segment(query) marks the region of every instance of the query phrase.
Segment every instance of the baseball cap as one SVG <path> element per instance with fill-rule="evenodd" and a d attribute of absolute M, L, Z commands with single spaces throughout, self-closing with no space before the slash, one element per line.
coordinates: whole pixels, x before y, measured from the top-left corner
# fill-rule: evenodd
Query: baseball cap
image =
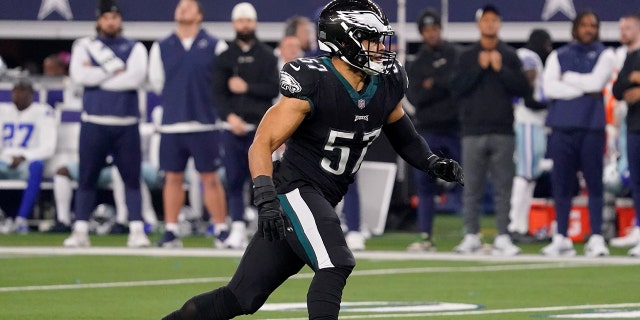
<path fill-rule="evenodd" d="M 439 14 L 433 9 L 431 8 L 426 8 L 420 15 L 417 22 L 418 27 L 418 31 L 421 31 L 423 27 L 432 25 L 436 25 L 441 26 L 441 18 Z"/>
<path fill-rule="evenodd" d="M 234 7 L 231 14 L 231 20 L 234 21 L 241 18 L 247 18 L 253 20 L 257 20 L 257 13 L 254 7 L 251 3 L 245 2 L 241 2 L 234 6 Z"/>
<path fill-rule="evenodd" d="M 496 6 L 492 4 L 487 4 L 480 8 L 476 11 L 476 21 L 481 19 L 486 13 L 491 12 L 492 12 L 499 17 L 501 17 L 500 13 Z"/>
<path fill-rule="evenodd" d="M 14 83 L 14 89 L 22 89 L 30 91 L 34 91 L 33 86 L 33 84 L 29 79 L 23 78 Z"/>
<path fill-rule="evenodd" d="M 121 14 L 121 13 L 120 9 L 116 0 L 98 0 L 98 5 L 96 11 L 96 18 L 97 18 L 101 17 L 104 13 L 111 12 Z"/>

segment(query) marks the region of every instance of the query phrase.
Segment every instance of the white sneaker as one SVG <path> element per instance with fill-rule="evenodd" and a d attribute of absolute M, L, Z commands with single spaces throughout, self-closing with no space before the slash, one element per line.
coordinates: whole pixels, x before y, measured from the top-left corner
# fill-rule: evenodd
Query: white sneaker
<path fill-rule="evenodd" d="M 15 226 L 12 218 L 8 217 L 1 221 L 0 222 L 0 234 L 10 234 L 14 232 L 15 230 Z"/>
<path fill-rule="evenodd" d="M 476 234 L 466 234 L 461 242 L 458 246 L 454 247 L 454 252 L 461 254 L 470 254 L 478 252 L 482 249 L 482 243 L 479 236 Z"/>
<path fill-rule="evenodd" d="M 585 247 L 585 256 L 592 257 L 598 257 L 609 256 L 609 251 L 604 240 L 603 236 L 598 234 L 593 234 L 589 239 Z"/>
<path fill-rule="evenodd" d="M 355 251 L 361 251 L 365 250 L 365 238 L 363 234 L 361 232 L 357 231 L 349 231 L 345 237 L 346 243 L 350 250 Z"/>
<path fill-rule="evenodd" d="M 150 241 L 144 232 L 145 231 L 139 232 L 141 231 L 134 231 L 129 233 L 127 241 L 127 246 L 131 248 L 135 248 L 148 247 L 152 244 L 151 243 Z"/>
<path fill-rule="evenodd" d="M 492 255 L 503 256 L 513 256 L 517 255 L 521 253 L 521 249 L 513 244 L 509 235 L 505 234 L 497 236 L 494 240 L 492 251 Z"/>
<path fill-rule="evenodd" d="M 637 245 L 629 250 L 628 253 L 629 256 L 634 257 L 640 257 L 640 244 Z"/>
<path fill-rule="evenodd" d="M 412 252 L 433 252 L 437 251 L 437 249 L 429 234 L 427 233 L 422 233 L 420 234 L 420 238 L 419 240 L 412 243 L 407 247 L 407 251 Z"/>
<path fill-rule="evenodd" d="M 546 246 L 541 249 L 541 253 L 546 256 L 552 257 L 569 256 L 575 256 L 576 252 L 573 246 L 573 242 L 569 238 L 564 236 L 560 234 L 557 234 L 552 237 L 552 242 Z"/>
<path fill-rule="evenodd" d="M 91 246 L 88 234 L 83 232 L 73 231 L 69 237 L 64 240 L 63 245 L 66 247 L 87 247 Z"/>
<path fill-rule="evenodd" d="M 613 238 L 610 241 L 610 245 L 613 247 L 632 247 L 637 245 L 640 244 L 640 227 L 634 227 L 632 231 L 623 237 L 619 237 Z"/>
<path fill-rule="evenodd" d="M 248 246 L 248 242 L 246 229 L 246 225 L 244 221 L 235 221 L 237 222 L 232 222 L 231 226 L 231 230 L 227 238 L 223 242 L 223 247 L 228 249 L 232 249 L 239 250 L 244 249 Z"/>

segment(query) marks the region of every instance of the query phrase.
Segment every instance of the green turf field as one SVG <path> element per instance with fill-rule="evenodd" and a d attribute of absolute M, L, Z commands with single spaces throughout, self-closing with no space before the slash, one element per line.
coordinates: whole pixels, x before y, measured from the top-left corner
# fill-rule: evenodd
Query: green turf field
<path fill-rule="evenodd" d="M 626 250 L 612 250 L 612 257 L 601 259 L 572 258 L 561 260 L 541 257 L 537 253 L 544 244 L 522 245 L 525 254 L 515 258 L 498 258 L 487 256 L 459 256 L 448 253 L 460 239 L 460 218 L 452 216 L 439 216 L 436 221 L 439 252 L 434 254 L 408 254 L 403 250 L 416 236 L 408 233 L 390 233 L 367 241 L 367 251 L 357 254 L 358 264 L 344 291 L 341 319 L 416 319 L 437 318 L 460 319 L 539 319 L 571 314 L 565 318 L 617 319 L 640 318 L 640 278 L 638 274 L 640 259 L 624 257 Z M 25 236 L 0 236 L 0 319 L 157 319 L 177 308 L 189 297 L 225 284 L 239 261 L 239 252 L 211 250 L 211 239 L 195 237 L 185 239 L 185 249 L 173 250 L 125 248 L 126 236 L 92 236 L 93 247 L 87 250 L 70 250 L 60 247 L 65 235 L 33 234 Z M 312 272 L 306 267 L 299 275 L 289 280 L 271 296 L 264 308 L 254 315 L 236 319 L 305 319 L 304 302 Z M 492 218 L 484 218 L 483 223 L 487 243 L 491 240 Z M 576 245 L 577 252 L 582 253 L 582 246 Z"/>

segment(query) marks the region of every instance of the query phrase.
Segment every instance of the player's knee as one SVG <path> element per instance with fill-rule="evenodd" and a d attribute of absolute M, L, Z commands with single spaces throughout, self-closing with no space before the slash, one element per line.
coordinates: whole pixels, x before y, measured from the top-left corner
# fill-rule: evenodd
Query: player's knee
<path fill-rule="evenodd" d="M 243 314 L 253 314 L 258 311 L 261 306 L 265 303 L 269 295 L 265 293 L 259 293 L 255 294 L 239 295 L 236 300 L 243 310 Z"/>
<path fill-rule="evenodd" d="M 222 287 L 215 290 L 195 296 L 188 300 L 178 312 L 180 316 L 176 319 L 192 320 L 209 319 L 230 319 L 238 315 L 247 314 L 247 312 L 242 308 L 234 294 L 226 287 Z"/>
<path fill-rule="evenodd" d="M 214 189 L 218 188 L 222 188 L 222 184 L 220 179 L 217 173 L 207 173 L 205 174 L 201 174 L 201 179 L 204 185 L 210 188 Z"/>
<path fill-rule="evenodd" d="M 173 173 L 167 172 L 164 177 L 165 183 L 166 184 L 176 185 L 180 185 L 181 186 L 184 180 L 184 174 L 182 173 Z"/>
<path fill-rule="evenodd" d="M 70 178 L 71 176 L 69 169 L 66 167 L 61 167 L 56 171 L 56 175 L 64 176 Z"/>
<path fill-rule="evenodd" d="M 29 163 L 29 170 L 30 174 L 38 174 L 42 173 L 44 169 L 44 165 L 43 161 L 33 161 Z"/>

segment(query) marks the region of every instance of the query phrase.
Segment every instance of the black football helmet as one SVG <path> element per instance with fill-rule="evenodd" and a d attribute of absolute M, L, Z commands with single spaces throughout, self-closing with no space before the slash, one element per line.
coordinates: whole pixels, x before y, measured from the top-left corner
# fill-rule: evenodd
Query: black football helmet
<path fill-rule="evenodd" d="M 369 0 L 334 0 L 323 8 L 318 21 L 318 40 L 320 49 L 328 52 L 369 75 L 382 74 L 388 74 L 394 64 L 396 53 L 390 50 L 392 37 L 394 33 L 387 18 L 378 5 Z M 364 39 L 370 41 L 367 48 L 363 44 Z"/>

